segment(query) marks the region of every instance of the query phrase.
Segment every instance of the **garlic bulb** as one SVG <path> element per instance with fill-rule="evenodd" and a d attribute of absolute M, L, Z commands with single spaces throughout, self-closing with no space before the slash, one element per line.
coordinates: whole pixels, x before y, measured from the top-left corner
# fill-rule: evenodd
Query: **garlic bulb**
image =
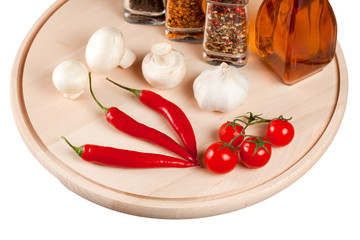
<path fill-rule="evenodd" d="M 200 107 L 204 110 L 212 111 L 229 112 L 237 108 L 246 98 L 249 87 L 248 82 L 244 76 L 234 67 L 230 66 L 223 62 L 221 65 L 211 69 L 204 70 L 195 80 L 193 86 L 194 94 L 197 101 Z"/>
<path fill-rule="evenodd" d="M 84 64 L 77 61 L 69 60 L 61 63 L 54 69 L 52 77 L 53 83 L 59 92 L 63 93 L 64 97 L 73 100 L 80 96 L 84 91 L 87 86 L 88 80 L 88 71 Z"/>
<path fill-rule="evenodd" d="M 151 53 L 147 54 L 143 60 L 142 65 L 142 71 L 145 78 L 148 83 L 154 87 L 162 89 L 168 89 L 176 86 L 182 81 L 185 76 L 186 72 L 186 66 L 185 62 L 184 57 L 181 53 L 172 49 L 171 45 L 165 42 L 154 44 L 151 48 Z"/>

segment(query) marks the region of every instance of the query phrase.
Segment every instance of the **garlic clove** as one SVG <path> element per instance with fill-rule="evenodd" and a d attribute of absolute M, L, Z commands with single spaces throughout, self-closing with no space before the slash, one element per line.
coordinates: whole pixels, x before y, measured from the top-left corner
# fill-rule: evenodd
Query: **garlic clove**
<path fill-rule="evenodd" d="M 142 64 L 142 70 L 144 77 L 148 83 L 154 87 L 161 89 L 167 89 L 172 88 L 178 85 L 184 79 L 187 69 L 185 61 L 183 54 L 179 52 L 172 49 L 170 44 L 164 42 L 159 43 L 155 44 L 151 47 L 151 52 L 144 57 Z"/>
<path fill-rule="evenodd" d="M 203 70 L 195 80 L 193 85 L 194 95 L 201 109 L 209 111 L 213 111 L 228 112 L 235 110 L 239 105 L 245 101 L 249 87 L 248 82 L 244 76 L 234 67 L 230 66 L 223 62 L 221 65 L 214 68 Z"/>
<path fill-rule="evenodd" d="M 63 94 L 65 98 L 73 100 L 79 97 L 83 93 L 87 86 L 88 80 L 88 71 L 84 64 L 80 62 L 71 60 L 67 60 L 59 64 L 54 70 L 52 76 L 53 83 L 57 90 Z"/>

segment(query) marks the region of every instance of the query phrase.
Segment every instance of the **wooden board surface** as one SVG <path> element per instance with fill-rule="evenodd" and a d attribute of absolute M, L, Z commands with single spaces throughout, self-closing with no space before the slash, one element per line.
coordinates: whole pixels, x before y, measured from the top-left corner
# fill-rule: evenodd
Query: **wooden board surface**
<path fill-rule="evenodd" d="M 252 41 L 251 54 L 248 64 L 239 70 L 249 79 L 250 88 L 247 100 L 234 111 L 227 114 L 201 111 L 193 97 L 192 82 L 202 70 L 211 67 L 202 60 L 202 44 L 170 42 L 175 49 L 184 53 L 188 68 L 185 80 L 176 88 L 169 90 L 155 90 L 144 81 L 141 71 L 141 60 L 149 51 L 151 44 L 166 40 L 163 26 L 149 26 L 129 24 L 124 21 L 121 0 L 59 0 L 47 10 L 30 31 L 20 48 L 14 65 L 11 82 L 11 100 L 15 121 L 26 144 L 38 161 L 70 190 L 91 201 L 111 209 L 135 215 L 159 218 L 191 218 L 215 215 L 237 210 L 259 202 L 275 194 L 291 184 L 312 167 L 325 151 L 333 139 L 340 124 L 346 105 L 348 82 L 345 61 L 340 46 L 337 46 L 336 58 L 321 72 L 293 86 L 286 86 L 268 69 L 262 64 Z M 261 169 L 251 170 L 240 165 L 231 173 L 224 175 L 214 175 L 204 167 L 184 169 L 125 169 L 100 166 L 82 161 L 66 144 L 60 137 L 64 135 L 75 145 L 89 143 L 176 156 L 152 144 L 132 138 L 115 130 L 106 121 L 103 112 L 92 99 L 88 91 L 75 101 L 65 99 L 56 90 L 51 81 L 52 70 L 61 62 L 70 59 L 85 62 L 84 52 L 88 39 L 97 29 L 109 25 L 118 27 L 123 31 L 128 47 L 137 54 L 137 62 L 128 70 L 116 69 L 107 76 L 129 87 L 153 90 L 180 106 L 188 116 L 193 125 L 197 139 L 200 162 L 207 146 L 216 141 L 218 128 L 222 123 L 246 112 L 263 113 L 263 117 L 291 116 L 297 133 L 291 145 L 280 149 L 274 148 L 271 161 Z M 176 135 L 164 119 L 138 102 L 133 96 L 105 81 L 105 75 L 93 74 L 93 89 L 99 100 L 107 107 L 116 106 L 139 121 L 164 132 L 179 142 Z M 250 20 L 253 24 L 260 0 L 249 3 Z M 249 129 L 249 134 L 261 134 L 264 130 L 264 125 Z M 251 23 L 251 37 L 254 33 L 254 27 Z"/>

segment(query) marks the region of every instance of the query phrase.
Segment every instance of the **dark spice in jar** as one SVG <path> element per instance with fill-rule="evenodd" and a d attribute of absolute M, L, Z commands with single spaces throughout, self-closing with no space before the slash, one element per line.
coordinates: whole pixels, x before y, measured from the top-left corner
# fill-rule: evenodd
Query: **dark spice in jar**
<path fill-rule="evenodd" d="M 148 12 L 162 12 L 164 9 L 163 1 L 161 0 L 129 0 L 129 5 L 132 10 Z"/>
<path fill-rule="evenodd" d="M 165 20 L 165 13 L 164 0 L 124 0 L 124 16 L 126 21 L 130 23 L 136 24 L 155 25 L 159 25 L 164 24 Z"/>
<path fill-rule="evenodd" d="M 205 34 L 204 49 L 207 54 L 216 54 L 230 55 L 231 58 L 236 58 L 236 55 L 242 55 L 247 53 L 248 47 L 248 21 L 246 5 L 248 1 L 246 0 L 230 1 L 212 0 L 208 1 L 206 25 L 205 28 Z"/>

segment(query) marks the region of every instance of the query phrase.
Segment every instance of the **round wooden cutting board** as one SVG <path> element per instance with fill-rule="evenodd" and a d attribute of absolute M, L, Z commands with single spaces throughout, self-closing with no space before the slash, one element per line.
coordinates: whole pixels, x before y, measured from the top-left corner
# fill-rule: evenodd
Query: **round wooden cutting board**
<path fill-rule="evenodd" d="M 11 82 L 11 102 L 16 123 L 25 142 L 38 161 L 70 190 L 91 201 L 111 209 L 135 215 L 159 218 L 192 218 L 210 216 L 238 210 L 263 200 L 277 193 L 295 181 L 314 165 L 331 143 L 341 122 L 346 105 L 348 85 L 346 65 L 341 49 L 338 44 L 335 59 L 321 72 L 292 86 L 286 86 L 261 62 L 253 43 L 248 64 L 239 70 L 249 79 L 250 89 L 246 101 L 234 111 L 229 113 L 207 112 L 200 109 L 193 95 L 192 82 L 202 70 L 212 67 L 202 60 L 202 44 L 174 42 L 166 39 L 163 26 L 153 26 L 129 24 L 123 18 L 123 2 L 118 0 L 59 0 L 49 8 L 33 27 L 21 46 L 14 65 Z M 52 71 L 63 60 L 78 60 L 86 64 L 84 54 L 87 41 L 96 30 L 105 26 L 115 26 L 123 31 L 127 46 L 137 54 L 137 60 L 131 68 L 124 70 L 118 68 L 106 76 L 93 73 L 93 90 L 100 102 L 107 107 L 115 106 L 139 121 L 163 132 L 180 142 L 170 125 L 160 116 L 140 103 L 133 95 L 107 82 L 105 76 L 132 88 L 153 90 L 182 108 L 192 123 L 196 135 L 200 162 L 207 147 L 217 140 L 217 131 L 222 123 L 249 112 L 256 114 L 262 113 L 264 118 L 273 118 L 282 115 L 293 118 L 292 122 L 297 131 L 292 144 L 282 148 L 273 148 L 272 160 L 264 167 L 253 171 L 240 164 L 230 173 L 223 175 L 213 174 L 203 166 L 184 169 L 165 168 L 161 169 L 127 169 L 100 166 L 83 161 L 60 137 L 65 136 L 76 146 L 89 143 L 176 156 L 171 153 L 150 143 L 135 139 L 116 130 L 105 120 L 104 112 L 96 105 L 88 91 L 74 101 L 65 99 L 52 84 Z M 184 54 L 188 68 L 187 76 L 180 85 L 170 90 L 157 90 L 148 85 L 141 74 L 141 62 L 153 43 L 167 41 L 177 50 Z M 261 0 L 249 3 L 252 41 L 254 30 L 253 24 L 256 13 Z M 248 134 L 264 134 L 265 125 L 249 128 Z"/>

